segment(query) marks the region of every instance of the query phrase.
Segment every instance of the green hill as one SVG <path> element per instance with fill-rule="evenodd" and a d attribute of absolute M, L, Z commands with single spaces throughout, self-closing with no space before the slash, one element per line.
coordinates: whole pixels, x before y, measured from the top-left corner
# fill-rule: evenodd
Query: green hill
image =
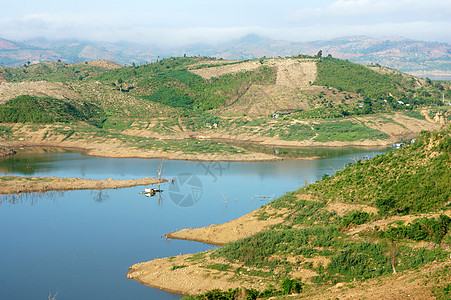
<path fill-rule="evenodd" d="M 367 204 L 377 207 L 381 214 L 395 214 L 424 213 L 437 210 L 443 207 L 451 208 L 451 139 L 449 130 L 440 132 L 424 132 L 411 146 L 395 151 L 391 151 L 384 155 L 376 157 L 368 161 L 359 161 L 355 164 L 338 172 L 331 178 L 325 178 L 319 183 L 310 186 L 306 189 L 312 192 L 319 191 L 326 197 L 336 199 L 346 203 Z"/>
<path fill-rule="evenodd" d="M 62 63 L 44 63 L 16 68 L 0 68 L 0 79 L 9 82 L 16 82 L 42 80 L 65 83 L 70 86 L 72 82 L 79 84 L 78 90 L 93 82 L 100 82 L 104 85 L 113 87 L 112 92 L 116 90 L 136 98 L 141 102 L 151 101 L 185 110 L 205 111 L 227 107 L 245 95 L 251 86 L 267 86 L 276 85 L 278 63 L 283 63 L 286 59 L 273 60 L 263 59 L 253 61 L 261 67 L 227 73 L 207 79 L 195 74 L 190 70 L 208 69 L 242 64 L 249 61 L 227 62 L 208 58 L 184 57 L 166 59 L 150 64 L 110 69 L 100 65 L 85 63 L 70 65 Z M 341 116 L 397 110 L 411 110 L 417 107 L 427 105 L 442 105 L 441 97 L 451 98 L 450 86 L 446 83 L 434 83 L 376 65 L 368 67 L 330 57 L 316 59 L 317 79 L 313 82 L 313 86 L 333 88 L 333 93 L 318 90 L 318 94 L 306 95 L 313 113 L 302 115 L 305 117 L 321 115 L 318 109 L 328 110 L 332 115 L 334 111 L 342 111 Z M 359 110 L 356 102 L 367 103 L 367 108 Z M 305 56 L 290 58 L 301 62 L 305 60 Z M 347 99 L 354 99 L 358 101 L 351 101 Z M 400 100 L 405 104 L 398 104 Z M 214 112 L 221 114 L 221 110 Z"/>
<path fill-rule="evenodd" d="M 436 129 L 451 119 L 448 102 L 451 97 L 450 83 L 428 81 L 378 66 L 363 66 L 330 57 L 322 58 L 302 55 L 288 58 L 264 58 L 256 60 L 227 61 L 204 57 L 185 57 L 164 59 L 154 63 L 125 67 L 103 61 L 97 61 L 69 65 L 62 63 L 45 63 L 14 68 L 0 68 L 0 105 L 2 113 L 0 122 L 37 124 L 66 123 L 75 126 L 72 130 L 90 131 L 97 136 L 101 129 L 105 136 L 120 134 L 123 141 L 145 138 L 188 139 L 198 136 L 220 139 L 226 136 L 248 141 L 263 140 L 270 144 L 285 144 L 290 141 L 292 146 L 340 142 L 355 145 L 388 145 L 403 136 L 415 136 L 423 129 Z M 28 100 L 35 111 L 31 114 L 19 107 L 24 95 L 32 97 Z M 13 132 L 8 136 L 13 140 L 21 138 Z M 241 149 L 232 145 L 229 149 L 234 153 Z M 84 124 L 94 125 L 91 129 Z"/>
<path fill-rule="evenodd" d="M 105 121 L 103 111 L 98 107 L 87 102 L 81 101 L 65 101 L 48 97 L 44 98 L 33 97 L 24 95 L 8 101 L 4 105 L 0 106 L 0 123 L 33 123 L 50 124 L 60 122 L 64 123 L 79 122 L 85 122 L 98 127 Z"/>
<path fill-rule="evenodd" d="M 341 282 L 346 283 L 351 291 L 356 282 L 377 278 L 384 278 L 377 282 L 389 281 L 392 273 L 413 270 L 425 270 L 422 274 L 436 283 L 431 293 L 444 300 L 451 294 L 445 279 L 451 275 L 447 266 L 442 273 L 433 274 L 424 268 L 432 263 L 438 264 L 449 259 L 451 242 L 451 208 L 451 130 L 438 132 L 424 132 L 413 145 L 378 156 L 368 161 L 358 161 L 333 175 L 275 200 L 260 210 L 260 220 L 283 216 L 285 221 L 250 237 L 232 242 L 210 253 L 212 260 L 225 261 L 221 270 L 243 274 L 236 278 L 245 286 L 247 282 L 266 282 L 267 288 L 258 292 L 230 290 L 226 293 L 244 293 L 253 298 L 298 293 L 318 296 L 323 292 Z M 200 299 L 210 299 L 209 294 L 226 295 L 218 290 L 191 298 Z M 310 278 L 300 277 L 303 272 L 310 274 Z M 427 216 L 418 212 L 429 212 Z M 287 284 L 296 288 L 285 288 Z M 377 214 L 369 212 L 376 210 Z"/>

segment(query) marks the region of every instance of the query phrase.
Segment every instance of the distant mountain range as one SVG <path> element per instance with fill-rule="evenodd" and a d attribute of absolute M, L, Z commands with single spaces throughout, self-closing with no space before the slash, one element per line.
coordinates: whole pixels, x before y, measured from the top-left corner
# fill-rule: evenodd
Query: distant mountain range
<path fill-rule="evenodd" d="M 436 78 L 444 77 L 451 78 L 451 45 L 444 43 L 419 41 L 402 38 L 373 38 L 362 36 L 341 37 L 336 39 L 305 42 L 292 42 L 265 38 L 254 34 L 250 34 L 239 39 L 216 45 L 198 44 L 188 45 L 183 47 L 163 49 L 150 45 L 142 45 L 125 42 L 115 43 L 62 40 L 55 41 L 43 39 L 37 39 L 18 42 L 11 41 L 0 38 L 0 65 L 12 67 L 21 66 L 28 62 L 35 63 L 59 60 L 70 63 L 102 59 L 109 60 L 122 64 L 141 64 L 172 56 L 208 56 L 227 59 L 248 59 L 266 57 L 282 57 L 303 54 L 315 55 L 321 49 L 324 56 L 330 54 L 334 57 L 340 58 L 363 64 L 378 64 L 399 70 L 416 76 Z"/>

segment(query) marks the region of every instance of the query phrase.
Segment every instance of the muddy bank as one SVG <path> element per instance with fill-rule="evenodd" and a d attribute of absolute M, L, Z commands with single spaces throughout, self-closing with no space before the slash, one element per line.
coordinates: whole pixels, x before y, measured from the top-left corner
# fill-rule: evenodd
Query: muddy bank
<path fill-rule="evenodd" d="M 96 180 L 77 178 L 40 177 L 2 176 L 4 177 L 0 177 L 0 194 L 6 194 L 29 193 L 37 192 L 60 191 L 94 189 L 98 190 L 105 189 L 114 189 L 137 186 L 144 185 L 149 185 L 167 182 L 167 180 L 161 180 L 153 178 L 146 178 L 130 180 L 116 180 L 112 179 L 102 180 Z"/>

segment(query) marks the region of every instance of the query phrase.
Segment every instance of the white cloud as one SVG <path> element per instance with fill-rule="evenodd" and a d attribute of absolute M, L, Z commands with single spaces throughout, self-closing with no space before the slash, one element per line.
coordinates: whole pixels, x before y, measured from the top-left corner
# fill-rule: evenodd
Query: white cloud
<path fill-rule="evenodd" d="M 20 17 L 4 16 L 0 13 L 0 37 L 16 40 L 20 40 L 38 37 L 57 39 L 73 38 L 83 40 L 112 41 L 128 41 L 160 45 L 179 45 L 198 42 L 215 43 L 236 38 L 249 33 L 255 33 L 277 39 L 287 39 L 293 41 L 301 41 L 331 38 L 347 35 L 390 36 L 403 36 L 415 39 L 451 42 L 451 1 L 435 0 L 423 1 L 413 0 L 331 0 L 314 2 L 306 1 L 283 0 L 279 2 L 269 1 L 244 1 L 232 0 L 225 2 L 200 0 L 190 1 L 169 1 L 164 2 L 131 0 L 122 6 L 113 1 L 110 5 L 87 7 L 88 0 L 80 0 L 79 8 L 71 10 L 55 4 L 46 11 L 45 7 L 27 14 L 26 8 Z M 50 7 L 50 2 L 43 1 Z"/>
<path fill-rule="evenodd" d="M 378 23 L 382 21 L 390 21 L 394 23 L 398 23 L 408 21 L 430 21 L 451 20 L 451 2 L 440 0 L 421 1 L 415 0 L 336 0 L 327 6 L 318 8 L 303 8 L 295 11 L 287 15 L 286 19 L 287 23 L 294 24 L 306 24 L 310 23 L 317 24 L 325 23 L 332 24 L 359 24 Z"/>

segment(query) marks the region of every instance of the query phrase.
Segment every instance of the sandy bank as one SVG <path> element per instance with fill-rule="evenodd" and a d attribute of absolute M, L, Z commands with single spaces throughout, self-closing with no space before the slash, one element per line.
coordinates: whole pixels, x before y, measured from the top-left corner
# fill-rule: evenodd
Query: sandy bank
<path fill-rule="evenodd" d="M 239 218 L 223 224 L 213 225 L 206 227 L 191 229 L 184 229 L 164 235 L 168 238 L 195 241 L 215 245 L 223 245 L 227 243 L 251 236 L 273 225 L 278 224 L 283 222 L 283 211 L 277 211 L 278 215 L 264 219 L 259 219 L 260 212 L 261 214 L 263 209 L 258 209 Z M 265 209 L 266 214 L 276 213 L 276 211 L 270 208 Z"/>
<path fill-rule="evenodd" d="M 213 263 L 218 263 L 210 259 L 209 254 L 201 253 L 202 257 L 198 260 L 199 254 L 179 255 L 175 257 L 163 258 L 156 259 L 148 262 L 139 263 L 132 266 L 127 273 L 127 278 L 135 280 L 145 285 L 162 290 L 179 294 L 199 294 L 212 289 L 219 289 L 226 290 L 230 288 L 244 287 L 251 288 L 257 288 L 258 284 L 246 282 L 241 282 L 238 280 L 231 280 L 235 276 L 235 272 L 220 271 L 209 268 Z"/>
<path fill-rule="evenodd" d="M 237 279 L 234 270 L 245 266 L 232 264 L 221 258 L 211 258 L 209 252 L 195 254 L 181 255 L 174 257 L 155 259 L 151 261 L 135 264 L 130 268 L 126 278 L 135 280 L 148 286 L 171 292 L 183 294 L 198 294 L 213 289 L 219 289 L 226 290 L 230 288 L 243 287 L 262 290 L 270 283 L 277 283 L 270 278 L 266 283 L 251 275 L 240 274 L 241 279 Z M 165 235 L 169 238 L 196 241 L 216 245 L 223 245 L 229 242 L 248 237 L 266 229 L 270 226 L 283 222 L 284 218 L 283 211 L 276 211 L 266 206 L 265 210 L 261 208 L 247 214 L 235 220 L 222 224 L 193 229 L 185 229 Z M 232 266 L 230 270 L 217 270 L 211 267 L 219 264 Z M 272 216 L 265 218 L 258 218 L 263 211 Z"/>
<path fill-rule="evenodd" d="M 156 184 L 160 182 L 167 182 L 167 180 L 160 180 L 153 178 L 146 178 L 130 180 L 116 180 L 112 179 L 102 180 L 96 180 L 77 178 L 40 177 L 29 177 L 9 176 L 0 177 L 0 194 L 32 193 L 33 192 L 64 191 L 73 190 L 96 189 L 115 189 L 135 186 Z"/>

